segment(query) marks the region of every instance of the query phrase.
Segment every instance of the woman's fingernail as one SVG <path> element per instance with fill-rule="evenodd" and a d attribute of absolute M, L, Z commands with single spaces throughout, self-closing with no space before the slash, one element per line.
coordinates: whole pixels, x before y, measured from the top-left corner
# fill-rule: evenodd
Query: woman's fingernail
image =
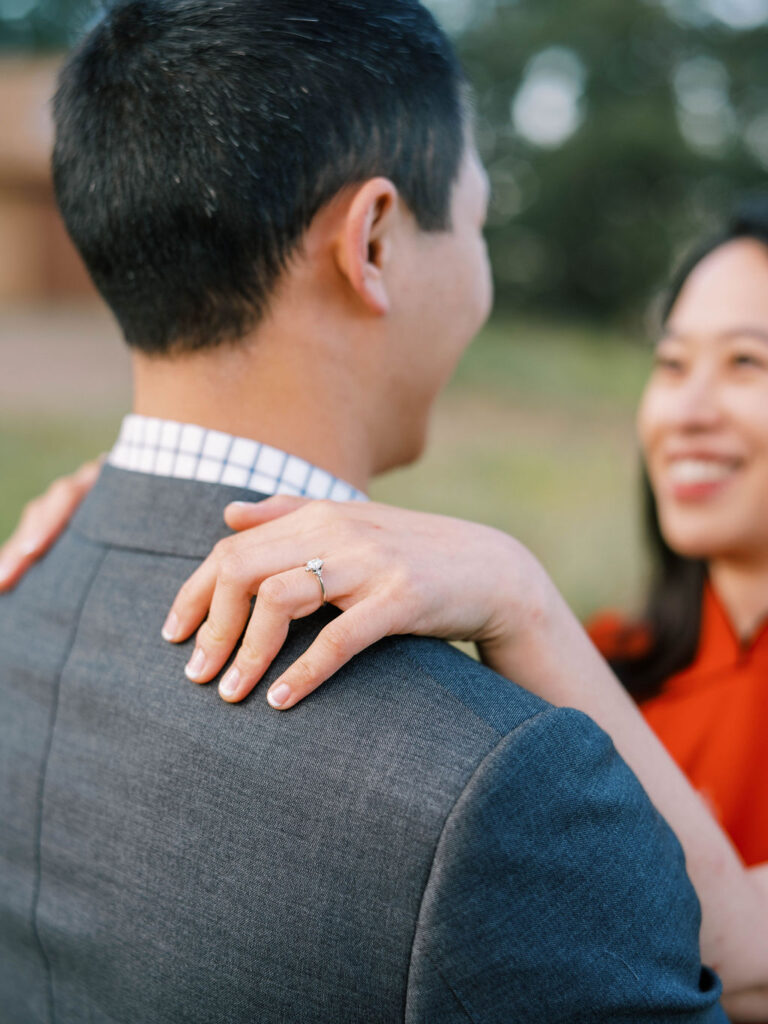
<path fill-rule="evenodd" d="M 269 691 L 267 697 L 268 701 L 272 707 L 277 708 L 283 707 L 291 695 L 291 689 L 287 684 L 283 683 L 275 686 Z"/>
<path fill-rule="evenodd" d="M 239 688 L 241 677 L 239 669 L 233 666 L 225 675 L 222 679 L 219 686 L 219 691 L 222 696 L 234 696 L 237 692 Z"/>
<path fill-rule="evenodd" d="M 191 658 L 185 669 L 185 673 L 187 677 L 193 680 L 197 679 L 202 674 L 206 660 L 206 656 L 204 650 L 198 647 Z"/>
<path fill-rule="evenodd" d="M 20 547 L 21 554 L 26 558 L 39 552 L 42 547 L 42 542 L 38 539 L 24 542 Z"/>
<path fill-rule="evenodd" d="M 16 568 L 9 562 L 0 563 L 0 585 L 4 584 L 10 580 Z"/>
<path fill-rule="evenodd" d="M 162 636 L 166 641 L 171 642 L 176 638 L 179 628 L 179 624 L 178 617 L 175 612 L 170 612 L 162 630 Z"/>

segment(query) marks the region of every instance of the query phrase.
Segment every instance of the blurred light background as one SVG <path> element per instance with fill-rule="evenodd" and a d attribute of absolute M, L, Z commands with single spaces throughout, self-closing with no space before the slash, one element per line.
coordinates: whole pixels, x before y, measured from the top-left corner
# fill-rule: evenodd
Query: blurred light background
<path fill-rule="evenodd" d="M 601 604 L 633 604 L 644 573 L 636 510 L 637 459 L 633 437 L 633 411 L 651 360 L 647 345 L 655 329 L 645 313 L 679 255 L 697 237 L 714 229 L 739 195 L 764 187 L 768 164 L 768 0 L 429 0 L 428 5 L 453 35 L 475 89 L 479 142 L 494 188 L 487 236 L 496 274 L 497 308 L 494 320 L 469 353 L 437 413 L 431 451 L 421 467 L 397 473 L 376 485 L 376 497 L 491 522 L 517 534 L 540 555 L 582 615 Z M 48 103 L 61 53 L 78 38 L 100 9 L 90 0 L 0 0 L 0 535 L 8 532 L 24 502 L 52 477 L 109 444 L 129 398 L 128 363 L 109 315 L 101 308 L 57 218 L 47 170 L 51 136 Z"/>

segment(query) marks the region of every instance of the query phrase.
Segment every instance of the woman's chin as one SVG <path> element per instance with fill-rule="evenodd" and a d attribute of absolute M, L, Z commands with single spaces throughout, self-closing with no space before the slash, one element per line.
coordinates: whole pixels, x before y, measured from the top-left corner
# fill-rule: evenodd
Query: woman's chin
<path fill-rule="evenodd" d="M 687 528 L 663 528 L 662 533 L 667 544 L 674 552 L 682 557 L 694 560 L 703 560 L 707 561 L 717 556 L 726 545 L 725 539 L 717 536 L 711 531 L 698 530 Z"/>
<path fill-rule="evenodd" d="M 692 532 L 682 535 L 672 532 L 664 531 L 664 538 L 669 547 L 677 554 L 688 559 L 710 562 L 721 559 L 744 558 L 746 546 L 743 539 L 732 536 L 708 534 L 704 535 L 697 535 Z"/>

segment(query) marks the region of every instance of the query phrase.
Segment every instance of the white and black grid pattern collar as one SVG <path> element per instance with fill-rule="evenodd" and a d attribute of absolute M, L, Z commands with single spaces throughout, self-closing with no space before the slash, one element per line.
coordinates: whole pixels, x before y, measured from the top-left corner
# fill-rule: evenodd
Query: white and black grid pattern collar
<path fill-rule="evenodd" d="M 124 418 L 118 440 L 108 459 L 110 464 L 121 469 L 167 477 L 222 484 L 247 489 L 267 495 L 286 494 L 338 501 L 367 501 L 366 495 L 348 483 L 298 457 L 258 442 L 193 425 L 132 414 Z"/>

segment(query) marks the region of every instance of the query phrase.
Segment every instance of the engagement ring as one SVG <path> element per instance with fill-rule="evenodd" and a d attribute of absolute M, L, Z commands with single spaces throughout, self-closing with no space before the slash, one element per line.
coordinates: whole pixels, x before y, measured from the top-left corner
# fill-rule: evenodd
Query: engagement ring
<path fill-rule="evenodd" d="M 314 558 L 307 562 L 305 567 L 305 571 L 314 574 L 318 580 L 321 588 L 323 605 L 327 604 L 326 590 L 322 574 L 324 563 L 322 559 Z"/>

